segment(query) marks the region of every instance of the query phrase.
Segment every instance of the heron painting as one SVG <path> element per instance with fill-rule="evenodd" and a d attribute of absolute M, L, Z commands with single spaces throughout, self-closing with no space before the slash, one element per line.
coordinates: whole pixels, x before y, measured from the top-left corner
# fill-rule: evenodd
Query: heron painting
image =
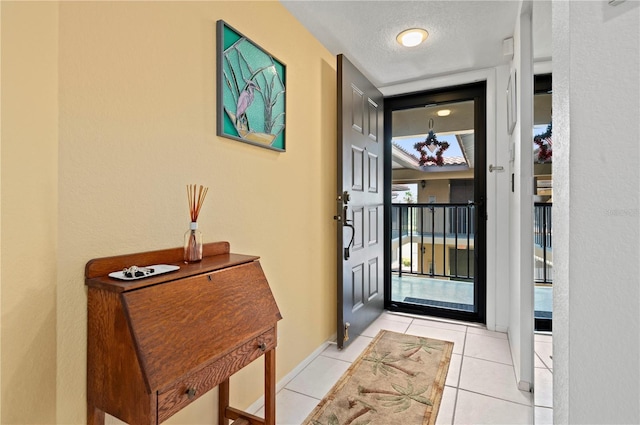
<path fill-rule="evenodd" d="M 217 22 L 218 51 L 217 78 L 218 102 L 217 107 L 218 135 L 265 147 L 279 151 L 285 151 L 285 138 L 286 68 L 284 64 L 223 21 Z"/>

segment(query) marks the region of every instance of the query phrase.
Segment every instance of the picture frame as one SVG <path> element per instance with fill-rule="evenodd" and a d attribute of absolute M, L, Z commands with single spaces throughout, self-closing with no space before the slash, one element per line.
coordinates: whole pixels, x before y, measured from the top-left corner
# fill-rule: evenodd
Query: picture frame
<path fill-rule="evenodd" d="M 286 152 L 286 65 L 254 42 L 222 20 L 218 20 L 216 29 L 217 39 L 217 75 L 216 79 L 217 99 L 217 135 L 281 152 Z"/>
<path fill-rule="evenodd" d="M 507 129 L 509 134 L 512 134 L 516 124 L 517 120 L 517 95 L 516 72 L 515 68 L 511 73 L 509 77 L 506 93 L 507 113 Z"/>

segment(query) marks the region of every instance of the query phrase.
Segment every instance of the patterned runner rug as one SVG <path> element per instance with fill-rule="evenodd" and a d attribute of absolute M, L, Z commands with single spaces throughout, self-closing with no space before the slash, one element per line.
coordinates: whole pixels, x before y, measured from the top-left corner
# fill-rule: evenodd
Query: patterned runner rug
<path fill-rule="evenodd" d="M 307 425 L 387 425 L 394 424 L 428 425 L 435 424 L 454 343 L 382 330 L 350 367 L 303 423 Z"/>

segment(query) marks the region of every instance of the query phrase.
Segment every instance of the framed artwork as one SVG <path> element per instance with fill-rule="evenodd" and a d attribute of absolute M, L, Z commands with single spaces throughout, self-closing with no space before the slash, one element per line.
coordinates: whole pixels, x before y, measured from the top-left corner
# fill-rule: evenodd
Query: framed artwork
<path fill-rule="evenodd" d="M 510 74 L 506 93 L 507 109 L 507 129 L 510 136 L 513 132 L 514 128 L 517 121 L 517 94 L 516 73 L 515 68 Z"/>
<path fill-rule="evenodd" d="M 286 65 L 222 20 L 217 23 L 217 135 L 282 152 L 286 151 Z"/>

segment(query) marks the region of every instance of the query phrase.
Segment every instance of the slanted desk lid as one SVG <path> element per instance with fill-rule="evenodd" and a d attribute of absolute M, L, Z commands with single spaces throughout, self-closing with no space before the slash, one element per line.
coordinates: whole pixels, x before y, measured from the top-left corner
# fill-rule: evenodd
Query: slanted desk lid
<path fill-rule="evenodd" d="M 214 361 L 251 339 L 274 327 L 281 316 L 259 262 L 254 261 L 245 264 L 127 292 L 121 293 L 129 319 L 142 370 L 150 392 L 160 390 L 197 368 Z"/>

